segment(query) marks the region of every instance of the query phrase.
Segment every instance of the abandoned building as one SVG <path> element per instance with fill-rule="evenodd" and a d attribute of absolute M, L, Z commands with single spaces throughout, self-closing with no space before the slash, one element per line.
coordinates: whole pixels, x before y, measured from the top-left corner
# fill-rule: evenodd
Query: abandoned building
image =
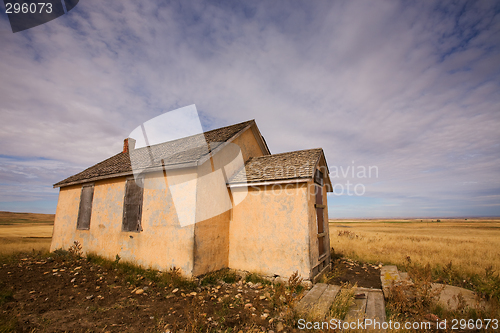
<path fill-rule="evenodd" d="M 209 131 L 202 134 L 208 148 L 201 152 L 189 145 L 190 138 L 184 138 L 152 146 L 135 148 L 133 139 L 125 139 L 123 151 L 97 164 L 54 185 L 60 189 L 52 240 L 51 251 L 61 248 L 67 249 L 77 240 L 85 253 L 92 252 L 113 260 L 117 255 L 124 260 L 161 270 L 177 267 L 187 276 L 197 276 L 226 267 L 273 276 L 288 277 L 296 271 L 305 279 L 312 279 L 330 266 L 327 193 L 332 191 L 327 164 L 322 148 L 275 154 L 271 154 L 254 120 L 245 122 Z M 134 155 L 145 159 L 150 152 L 164 154 L 161 159 L 152 159 L 140 168 L 140 174 L 134 172 Z M 221 170 L 222 184 L 216 183 L 211 175 Z M 231 162 L 238 155 L 243 161 L 238 168 Z M 195 189 L 194 195 L 185 191 L 190 187 Z M 210 180 L 202 182 L 203 177 Z"/>

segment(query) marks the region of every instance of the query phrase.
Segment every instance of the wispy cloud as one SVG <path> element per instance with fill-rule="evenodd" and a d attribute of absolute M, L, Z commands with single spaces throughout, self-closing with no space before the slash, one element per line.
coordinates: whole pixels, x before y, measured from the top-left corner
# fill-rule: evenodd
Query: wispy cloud
<path fill-rule="evenodd" d="M 331 196 L 330 216 L 444 215 L 500 215 L 496 189 L 500 188 L 500 82 L 500 5 L 496 1 L 441 3 L 380 1 L 375 3 L 357 1 L 323 2 L 218 2 L 182 1 L 167 3 L 87 0 L 81 2 L 68 14 L 49 23 L 21 33 L 11 34 L 4 18 L 0 21 L 0 69 L 1 155 L 29 158 L 36 170 L 17 168 L 2 160 L 2 183 L 15 185 L 20 197 L 32 187 L 26 173 L 42 179 L 46 187 L 119 151 L 123 140 L 137 125 L 166 111 L 194 103 L 201 112 L 205 128 L 211 128 L 255 118 L 273 153 L 322 146 L 331 165 L 377 165 L 379 178 L 362 180 L 366 186 L 365 201 L 356 198 Z M 48 172 L 47 159 L 64 163 L 69 167 Z M 351 208 L 335 204 L 350 199 Z"/>

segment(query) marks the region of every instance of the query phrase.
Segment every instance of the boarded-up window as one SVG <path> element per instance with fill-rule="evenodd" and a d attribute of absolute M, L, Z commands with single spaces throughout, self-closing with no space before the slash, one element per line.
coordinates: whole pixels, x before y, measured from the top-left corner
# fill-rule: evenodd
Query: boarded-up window
<path fill-rule="evenodd" d="M 315 183 L 321 186 L 323 186 L 323 174 L 320 170 L 316 169 L 315 173 L 314 178 Z"/>
<path fill-rule="evenodd" d="M 134 179 L 128 179 L 126 182 L 125 196 L 124 200 L 123 219 L 122 231 L 133 231 L 137 232 L 142 231 L 141 222 L 142 214 L 143 192 L 143 187 L 138 185 Z M 142 181 L 138 179 L 138 183 Z"/>
<path fill-rule="evenodd" d="M 90 226 L 91 215 L 92 209 L 92 205 L 94 189 L 94 185 L 86 185 L 82 187 L 79 209 L 77 224 L 77 229 L 89 230 Z"/>
<path fill-rule="evenodd" d="M 326 234 L 324 226 L 324 210 L 325 206 L 323 204 L 323 188 L 320 186 L 316 186 L 316 204 L 315 204 L 317 216 L 318 238 L 318 244 L 319 256 L 323 255 L 326 251 L 325 238 Z"/>

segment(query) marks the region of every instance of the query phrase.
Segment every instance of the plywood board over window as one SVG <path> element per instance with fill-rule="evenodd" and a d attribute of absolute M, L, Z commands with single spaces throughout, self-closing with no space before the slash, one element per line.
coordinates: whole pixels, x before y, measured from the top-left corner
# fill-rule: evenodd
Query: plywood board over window
<path fill-rule="evenodd" d="M 326 232 L 324 224 L 324 210 L 325 206 L 323 203 L 323 174 L 320 170 L 316 170 L 314 180 L 317 185 L 315 189 L 316 195 L 315 205 L 317 216 L 318 240 L 318 248 L 320 257 L 326 253 Z"/>
<path fill-rule="evenodd" d="M 91 214 L 92 210 L 92 204 L 94 191 L 94 187 L 92 183 L 92 185 L 84 185 L 82 188 L 80 200 L 79 210 L 77 222 L 77 229 L 84 230 L 88 230 L 90 227 Z"/>
<path fill-rule="evenodd" d="M 138 232 L 142 231 L 141 221 L 142 215 L 143 193 L 143 182 L 141 178 L 136 180 L 132 178 L 133 179 L 127 179 L 125 192 L 124 203 L 122 231 L 131 231 Z"/>

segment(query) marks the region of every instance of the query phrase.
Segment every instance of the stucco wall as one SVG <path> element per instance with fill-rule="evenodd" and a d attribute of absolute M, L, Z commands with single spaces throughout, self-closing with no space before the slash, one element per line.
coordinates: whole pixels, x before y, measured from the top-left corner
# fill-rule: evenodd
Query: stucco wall
<path fill-rule="evenodd" d="M 251 157 L 263 156 L 264 153 L 259 146 L 251 128 L 250 128 L 245 131 L 238 137 L 231 142 L 237 144 L 240 148 L 245 162 Z"/>
<path fill-rule="evenodd" d="M 81 186 L 62 188 L 60 192 L 52 242 L 51 251 L 60 248 L 69 248 L 75 240 L 82 244 L 84 252 L 94 252 L 113 260 L 117 254 L 124 260 L 134 262 L 146 267 L 151 267 L 159 269 L 166 269 L 174 266 L 179 268 L 187 275 L 191 275 L 193 267 L 194 224 L 182 228 L 178 223 L 171 197 L 165 186 L 158 186 L 161 182 L 165 182 L 162 172 L 146 176 L 143 203 L 142 224 L 143 232 L 122 232 L 123 203 L 126 177 L 95 182 L 90 230 L 77 230 L 76 226 L 80 196 Z"/>
<path fill-rule="evenodd" d="M 229 268 L 238 269 L 266 274 L 276 274 L 287 277 L 297 270 L 303 278 L 308 278 L 310 270 L 309 245 L 308 199 L 306 183 L 301 184 L 288 184 L 285 195 L 284 184 L 281 188 L 269 186 L 260 186 L 256 189 L 251 187 L 247 196 L 240 204 L 233 208 L 233 215 L 230 227 L 229 238 Z"/>
<path fill-rule="evenodd" d="M 81 191 L 81 186 L 78 185 L 61 188 L 60 190 L 53 230 L 53 233 L 50 251 L 53 251 L 60 248 L 67 248 L 72 245 L 75 238 L 76 225 L 77 221 L 79 206 Z"/>
<path fill-rule="evenodd" d="M 229 233 L 230 211 L 227 211 L 210 219 L 195 224 L 194 251 L 194 264 L 193 275 L 200 275 L 223 268 L 228 267 L 229 243 Z"/>

